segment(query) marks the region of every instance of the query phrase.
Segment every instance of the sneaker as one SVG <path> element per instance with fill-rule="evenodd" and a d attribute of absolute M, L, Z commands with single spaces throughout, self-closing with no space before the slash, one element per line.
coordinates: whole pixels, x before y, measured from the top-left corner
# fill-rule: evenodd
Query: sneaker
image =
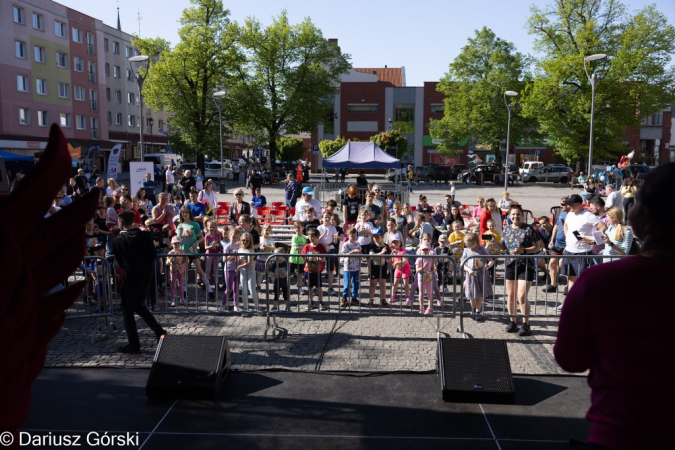
<path fill-rule="evenodd" d="M 360 303 L 358 299 L 354 298 L 351 299 L 351 304 L 356 306 L 360 305 Z"/>
<path fill-rule="evenodd" d="M 556 311 L 560 313 L 561 312 L 563 308 L 563 304 L 561 304 L 556 307 Z"/>
<path fill-rule="evenodd" d="M 394 295 L 393 294 L 390 298 L 390 302 L 391 304 L 395 303 L 396 300 Z"/>
<path fill-rule="evenodd" d="M 340 302 L 340 307 L 342 308 L 346 308 L 348 304 L 346 298 L 342 298 L 342 300 Z"/>
<path fill-rule="evenodd" d="M 568 292 L 568 288 L 567 286 L 564 288 L 563 295 L 566 295 Z"/>
<path fill-rule="evenodd" d="M 183 298 L 180 302 L 181 305 L 186 306 L 187 306 L 187 301 L 184 299 Z"/>
<path fill-rule="evenodd" d="M 209 292 L 208 297 L 210 301 L 214 301 L 216 300 L 215 295 L 215 293 L 213 292 Z"/>
<path fill-rule="evenodd" d="M 171 302 L 170 307 L 176 307 L 176 303 L 175 300 Z"/>
<path fill-rule="evenodd" d="M 325 302 L 320 302 L 320 310 L 324 311 L 329 309 L 328 304 Z"/>
<path fill-rule="evenodd" d="M 167 331 L 163 328 L 159 330 L 160 331 L 156 333 L 156 339 L 158 343 L 161 339 L 161 338 L 166 336 L 167 335 Z"/>
<path fill-rule="evenodd" d="M 547 285 L 542 291 L 546 293 L 549 292 L 557 292 L 557 286 L 549 285 Z"/>
<path fill-rule="evenodd" d="M 475 313 L 474 318 L 475 321 L 478 322 L 484 322 L 485 320 L 485 319 L 482 314 L 478 313 Z"/>
<path fill-rule="evenodd" d="M 307 303 L 307 311 L 313 310 L 317 307 L 316 306 L 315 302 L 311 301 Z"/>
<path fill-rule="evenodd" d="M 270 312 L 274 312 L 278 311 L 278 308 L 273 306 L 273 307 L 270 308 Z"/>
<path fill-rule="evenodd" d="M 140 353 L 140 346 L 133 346 L 130 344 L 126 344 L 128 345 L 118 348 L 118 352 L 123 353 L 131 354 L 135 354 Z"/>
<path fill-rule="evenodd" d="M 433 309 L 431 307 L 427 307 L 424 313 L 426 315 L 432 315 L 433 313 Z"/>
<path fill-rule="evenodd" d="M 233 311 L 236 312 L 240 312 L 241 310 L 239 306 L 238 305 L 234 305 L 233 307 Z"/>
<path fill-rule="evenodd" d="M 522 327 L 518 333 L 519 336 L 529 336 L 531 335 L 531 331 L 529 323 L 524 323 Z"/>
<path fill-rule="evenodd" d="M 368 303 L 369 308 L 370 307 L 374 307 L 374 305 L 375 303 L 373 298 L 371 298 Z"/>
<path fill-rule="evenodd" d="M 339 294 L 332 288 L 331 287 L 328 291 L 328 295 L 331 296 L 336 296 Z"/>
<path fill-rule="evenodd" d="M 446 286 L 443 291 L 443 293 L 446 295 L 450 295 L 451 293 L 450 291 Z"/>
<path fill-rule="evenodd" d="M 513 333 L 517 332 L 519 328 L 518 327 L 516 323 L 517 322 L 510 321 L 509 325 L 507 326 L 506 331 L 508 333 Z"/>
<path fill-rule="evenodd" d="M 444 301 L 441 299 L 437 299 L 437 304 L 440 308 L 444 308 Z"/>
<path fill-rule="evenodd" d="M 412 307 L 412 303 L 409 297 L 406 297 L 405 305 L 408 307 Z"/>
<path fill-rule="evenodd" d="M 283 311 L 290 312 L 292 312 L 292 310 L 290 306 L 286 305 L 286 307 L 285 305 Z"/>
<path fill-rule="evenodd" d="M 224 305 L 220 305 L 217 310 L 219 312 L 226 312 L 227 310 L 226 306 Z"/>
<path fill-rule="evenodd" d="M 423 304 L 420 305 L 420 311 L 419 309 L 420 314 L 424 314 L 425 312 Z"/>
<path fill-rule="evenodd" d="M 299 290 L 299 295 L 305 295 L 305 291 L 303 287 L 300 287 Z"/>

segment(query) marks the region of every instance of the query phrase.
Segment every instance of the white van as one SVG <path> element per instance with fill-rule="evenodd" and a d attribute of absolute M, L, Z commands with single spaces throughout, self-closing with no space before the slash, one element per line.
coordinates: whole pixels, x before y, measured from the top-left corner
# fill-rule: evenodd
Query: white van
<path fill-rule="evenodd" d="M 521 177 L 524 175 L 534 171 L 543 167 L 544 167 L 544 163 L 539 161 L 525 161 L 519 171 L 519 173 Z"/>
<path fill-rule="evenodd" d="M 148 161 L 152 160 L 154 164 L 160 165 L 164 168 L 168 165 L 180 166 L 183 162 L 182 156 L 174 153 L 149 153 L 144 155 L 144 160 Z"/>

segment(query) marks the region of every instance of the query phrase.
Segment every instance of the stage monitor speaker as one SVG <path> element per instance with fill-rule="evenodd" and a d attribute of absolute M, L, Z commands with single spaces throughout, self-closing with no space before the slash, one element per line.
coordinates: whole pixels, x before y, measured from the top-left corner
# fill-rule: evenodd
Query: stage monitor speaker
<path fill-rule="evenodd" d="M 168 335 L 161 339 L 154 358 L 152 367 L 146 387 L 146 393 L 147 397 L 172 398 L 214 398 L 219 392 L 230 369 L 230 352 L 227 340 L 224 336 L 194 336 Z"/>
<path fill-rule="evenodd" d="M 448 402 L 513 404 L 515 400 L 515 391 L 506 342 L 501 340 L 441 338 L 439 342 L 438 355 L 438 373 L 440 380 L 443 399 Z"/>

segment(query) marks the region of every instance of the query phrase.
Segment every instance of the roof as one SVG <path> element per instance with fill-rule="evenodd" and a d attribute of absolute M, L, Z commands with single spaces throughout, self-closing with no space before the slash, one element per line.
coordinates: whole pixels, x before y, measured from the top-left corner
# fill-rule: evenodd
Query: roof
<path fill-rule="evenodd" d="M 388 68 L 354 68 L 355 71 L 366 73 L 373 73 L 377 75 L 378 81 L 388 82 L 397 87 L 405 87 L 403 76 L 403 68 Z"/>
<path fill-rule="evenodd" d="M 377 145 L 371 142 L 347 142 L 345 146 L 329 157 L 323 160 L 322 164 L 324 168 L 338 168 L 361 169 L 365 168 L 372 169 L 377 169 L 396 168 L 400 167 L 400 161 L 384 151 Z"/>

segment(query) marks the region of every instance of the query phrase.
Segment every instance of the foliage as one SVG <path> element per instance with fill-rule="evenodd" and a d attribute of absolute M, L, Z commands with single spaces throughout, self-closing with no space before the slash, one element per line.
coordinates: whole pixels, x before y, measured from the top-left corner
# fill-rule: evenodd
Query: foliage
<path fill-rule="evenodd" d="M 276 159 L 277 141 L 281 134 L 292 134 L 314 130 L 316 126 L 327 118 L 332 110 L 332 100 L 342 74 L 350 70 L 349 55 L 341 53 L 338 46 L 324 38 L 320 30 L 308 18 L 296 25 L 290 24 L 285 10 L 266 28 L 255 18 L 248 18 L 243 25 L 237 27 L 237 63 L 233 77 L 229 83 L 230 92 L 228 104 L 238 129 L 249 133 L 257 130 L 265 133 L 272 160 Z"/>
<path fill-rule="evenodd" d="M 373 142 L 385 151 L 398 159 L 399 159 L 407 153 L 408 149 L 408 143 L 406 138 L 402 134 L 400 129 L 393 129 L 370 137 L 370 142 Z"/>
<path fill-rule="evenodd" d="M 212 95 L 222 84 L 232 69 L 234 60 L 233 53 L 236 34 L 228 19 L 229 13 L 220 0 L 191 0 L 192 6 L 183 10 L 179 32 L 180 41 L 172 50 L 167 40 L 134 38 L 132 42 L 144 54 L 151 56 L 152 61 L 143 90 L 145 100 L 149 106 L 155 109 L 165 109 L 171 113 L 169 121 L 172 142 L 182 142 L 185 156 L 197 156 L 198 164 L 203 167 L 204 154 L 219 155 L 219 140 L 218 111 Z M 228 122 L 223 118 L 224 126 Z"/>
<path fill-rule="evenodd" d="M 319 148 L 323 158 L 328 158 L 342 148 L 348 141 L 342 137 L 337 136 L 335 140 L 324 140 L 319 143 Z"/>
<path fill-rule="evenodd" d="M 288 136 L 284 136 L 277 140 L 277 157 L 275 158 L 281 161 L 296 161 L 302 158 L 306 149 L 302 139 Z"/>
<path fill-rule="evenodd" d="M 614 158 L 630 150 L 625 147 L 626 127 L 639 125 L 641 119 L 660 110 L 672 101 L 675 82 L 674 69 L 670 64 L 674 50 L 672 44 L 675 39 L 675 28 L 667 23 L 667 19 L 652 6 L 648 6 L 632 15 L 628 14 L 624 6 L 617 0 L 555 0 L 545 8 L 532 7 L 532 14 L 528 22 L 529 31 L 536 36 L 535 49 L 545 55 L 537 61 L 538 71 L 534 82 L 527 87 L 523 107 L 523 115 L 538 120 L 543 135 L 551 135 L 557 137 L 557 150 L 567 161 L 579 163 L 588 157 L 591 101 L 591 86 L 584 71 L 584 56 L 601 53 L 609 55 L 607 59 L 588 63 L 590 75 L 594 70 L 600 77 L 596 87 L 594 126 L 594 155 L 598 160 Z"/>
<path fill-rule="evenodd" d="M 499 142 L 506 139 L 507 129 L 508 113 L 504 100 L 504 92 L 508 90 L 522 92 L 527 78 L 527 58 L 515 50 L 514 45 L 499 38 L 489 29 L 485 27 L 479 31 L 475 30 L 475 38 L 469 38 L 468 43 L 450 65 L 449 71 L 439 82 L 437 89 L 445 95 L 444 119 L 430 121 L 429 129 L 432 137 L 442 141 L 437 150 L 442 154 L 448 156 L 458 155 L 461 141 L 469 140 L 491 146 L 495 153 L 499 155 Z M 532 122 L 518 118 L 520 107 L 516 104 L 512 113 L 511 132 L 512 140 L 516 137 L 521 138 L 535 127 Z"/>

